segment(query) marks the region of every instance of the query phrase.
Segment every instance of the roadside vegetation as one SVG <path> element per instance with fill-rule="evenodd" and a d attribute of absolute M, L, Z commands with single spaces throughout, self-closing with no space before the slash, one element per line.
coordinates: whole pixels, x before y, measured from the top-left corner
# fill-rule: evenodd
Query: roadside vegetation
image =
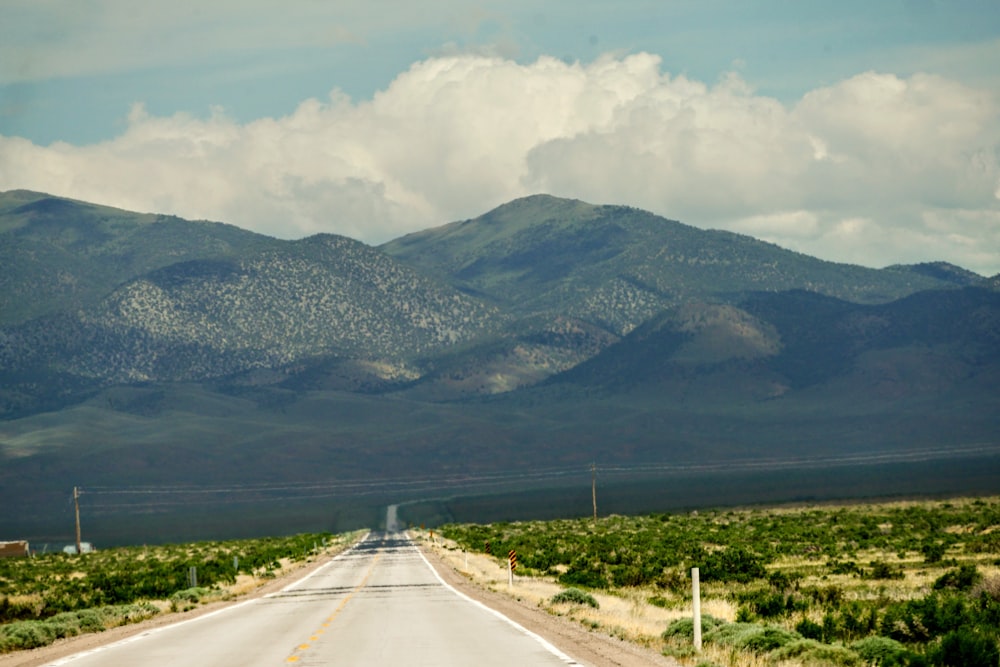
<path fill-rule="evenodd" d="M 604 629 L 656 648 L 687 665 L 901 665 L 1000 666 L 1000 497 L 866 505 L 712 511 L 540 522 L 446 525 L 438 532 L 465 550 L 501 554 L 517 550 L 519 576 L 554 582 L 566 589 L 564 595 L 539 601 L 553 613 L 565 613 L 595 628 L 598 611 L 588 611 L 583 597 L 628 599 L 632 604 L 630 614 L 639 615 L 636 605 L 657 609 L 665 620 L 654 636 L 617 627 Z M 690 568 L 700 568 L 703 617 L 703 651 L 693 649 Z"/>
<path fill-rule="evenodd" d="M 19 559 L 0 559 L 0 653 L 43 646 L 63 637 L 98 631 L 147 619 L 165 612 L 189 610 L 204 602 L 229 599 L 242 592 L 249 591 L 290 564 L 307 560 L 326 548 L 345 544 L 352 536 L 335 537 L 329 534 L 303 534 L 289 537 L 171 545 L 114 548 L 81 555 L 54 553 Z M 192 567 L 197 581 L 191 578 Z"/>

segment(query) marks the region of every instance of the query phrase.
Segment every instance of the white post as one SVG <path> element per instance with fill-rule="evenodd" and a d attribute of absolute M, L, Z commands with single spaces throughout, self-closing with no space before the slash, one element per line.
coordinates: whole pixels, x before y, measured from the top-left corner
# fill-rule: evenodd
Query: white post
<path fill-rule="evenodd" d="M 702 650 L 700 594 L 700 585 L 699 568 L 695 567 L 691 570 L 692 582 L 693 612 L 693 632 L 694 646 L 697 651 Z"/>
<path fill-rule="evenodd" d="M 507 559 L 508 565 L 508 587 L 511 588 L 513 587 L 513 570 L 511 560 L 510 558 Z"/>

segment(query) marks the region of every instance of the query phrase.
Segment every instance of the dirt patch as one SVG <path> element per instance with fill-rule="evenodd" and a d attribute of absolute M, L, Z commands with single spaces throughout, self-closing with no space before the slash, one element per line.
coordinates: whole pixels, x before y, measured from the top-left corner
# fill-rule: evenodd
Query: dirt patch
<path fill-rule="evenodd" d="M 663 610 L 663 618 L 650 619 L 633 612 L 635 605 L 629 601 L 610 597 L 601 601 L 606 622 L 594 621 L 582 616 L 583 610 L 568 609 L 565 616 L 555 615 L 538 604 L 563 588 L 553 583 L 518 579 L 512 589 L 508 589 L 507 573 L 492 558 L 478 554 L 469 554 L 444 547 L 439 539 L 435 542 L 414 536 L 419 547 L 444 580 L 459 591 L 501 613 L 530 631 L 543 637 L 555 646 L 581 663 L 593 667 L 680 667 L 679 663 L 649 648 L 609 634 L 606 630 L 627 635 L 624 625 L 663 624 L 655 626 L 662 631 L 672 613 Z"/>

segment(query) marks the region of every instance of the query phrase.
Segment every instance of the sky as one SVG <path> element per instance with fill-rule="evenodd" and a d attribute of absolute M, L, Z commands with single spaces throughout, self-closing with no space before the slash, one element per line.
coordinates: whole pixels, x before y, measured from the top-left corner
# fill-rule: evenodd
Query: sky
<path fill-rule="evenodd" d="M 638 207 L 694 226 L 740 232 L 824 259 L 876 267 L 941 259 L 989 276 L 1000 273 L 1000 3 L 996 0 L 739 0 L 560 0 L 536 1 L 260 0 L 4 0 L 0 5 L 0 190 L 29 189 L 132 210 L 220 221 L 281 238 L 336 232 L 374 245 L 414 231 L 480 215 L 509 200 L 536 193 Z"/>

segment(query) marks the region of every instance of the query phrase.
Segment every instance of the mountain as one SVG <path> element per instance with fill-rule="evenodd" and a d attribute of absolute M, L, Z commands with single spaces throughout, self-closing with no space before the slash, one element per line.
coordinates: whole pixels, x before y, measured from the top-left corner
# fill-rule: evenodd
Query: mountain
<path fill-rule="evenodd" d="M 39 193 L 0 192 L 0 505 L 9 508 L 0 530 L 50 531 L 65 488 L 151 485 L 192 501 L 107 505 L 107 535 L 147 529 L 126 518 L 138 510 L 159 517 L 150 526 L 179 525 L 203 489 L 254 489 L 245 502 L 256 511 L 291 498 L 331 498 L 344 510 L 461 491 L 555 479 L 596 461 L 638 474 L 676 464 L 687 470 L 762 470 L 774 461 L 888 461 L 899 467 L 931 462 L 888 489 L 838 479 L 821 482 L 825 493 L 916 492 L 990 484 L 1000 430 L 1000 292 L 998 282 L 941 262 L 874 269 L 822 261 L 738 234 L 702 230 L 624 206 L 599 206 L 541 195 L 517 200 L 478 217 L 409 235 L 376 248 L 330 233 L 285 242 L 222 224 L 123 211 Z M 244 506 L 228 499 L 232 526 L 250 526 Z M 299 507 L 312 522 L 324 506 Z M 791 493 L 792 478 L 768 486 Z M 287 526 L 274 509 L 270 525 Z"/>
<path fill-rule="evenodd" d="M 597 356 L 549 380 L 550 385 L 567 384 L 602 388 L 615 392 L 668 394 L 686 402 L 773 401 L 808 393 L 859 401 L 887 401 L 924 396 L 937 398 L 946 393 L 995 393 L 1000 381 L 1000 292 L 969 286 L 958 290 L 924 291 L 886 304 L 858 304 L 804 291 L 749 294 L 738 306 L 690 303 L 661 313 Z"/>
<path fill-rule="evenodd" d="M 92 307 L 120 284 L 139 275 L 183 261 L 228 258 L 281 242 L 221 223 L 193 223 L 171 216 L 133 213 L 102 206 L 21 190 L 0 193 L 0 320 L 0 327 L 16 324 L 44 315 Z"/>
<path fill-rule="evenodd" d="M 387 254 L 434 277 L 449 281 L 455 287 L 522 314 L 560 313 L 598 324 L 620 336 L 663 309 L 693 299 L 733 303 L 749 291 L 803 289 L 858 302 L 885 302 L 920 290 L 954 285 L 951 275 L 915 270 L 879 270 L 822 261 L 731 232 L 701 230 L 633 208 L 621 206 L 599 206 L 539 194 L 506 204 L 480 217 L 404 236 L 380 247 Z"/>
<path fill-rule="evenodd" d="M 18 192 L 5 197 L 0 207 L 5 251 L 20 259 L 4 265 L 3 282 L 13 287 L 6 299 L 15 303 L 0 334 L 0 413 L 16 414 L 52 408 L 114 383 L 194 381 L 244 374 L 251 383 L 288 365 L 325 357 L 359 360 L 387 381 L 411 380 L 410 359 L 468 340 L 505 321 L 495 308 L 462 294 L 447 285 L 423 277 L 364 244 L 343 237 L 320 235 L 297 241 L 279 241 L 216 224 L 135 215 L 78 202 Z M 54 281 L 32 279 L 37 275 L 62 276 Z M 7 199 L 31 202 L 13 207 Z M 56 290 L 56 282 L 70 287 Z"/>

